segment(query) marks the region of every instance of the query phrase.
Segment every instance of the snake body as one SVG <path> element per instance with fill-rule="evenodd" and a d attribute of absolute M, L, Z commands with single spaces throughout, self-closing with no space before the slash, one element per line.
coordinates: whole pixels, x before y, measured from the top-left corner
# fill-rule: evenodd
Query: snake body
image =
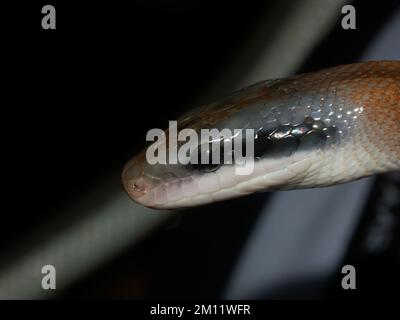
<path fill-rule="evenodd" d="M 145 150 L 128 162 L 123 170 L 122 179 L 126 191 L 133 200 L 145 206 L 162 209 L 169 209 L 200 205 L 245 195 L 258 191 L 318 187 L 339 184 L 375 174 L 400 169 L 400 61 L 378 61 L 344 65 L 282 79 L 268 80 L 254 84 L 214 103 L 196 109 L 178 120 L 178 130 L 188 127 L 197 131 L 203 128 L 255 129 L 255 164 L 253 172 L 248 175 L 236 175 L 234 165 L 222 165 L 215 167 L 195 166 L 178 164 L 160 164 L 150 165 L 145 159 Z"/>

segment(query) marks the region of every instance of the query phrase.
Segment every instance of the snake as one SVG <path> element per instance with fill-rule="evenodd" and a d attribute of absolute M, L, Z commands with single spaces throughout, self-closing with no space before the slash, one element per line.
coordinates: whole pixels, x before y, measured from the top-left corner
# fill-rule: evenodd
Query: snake
<path fill-rule="evenodd" d="M 312 72 L 281 78 L 262 81 L 235 92 L 217 101 L 191 110 L 177 120 L 178 131 L 188 127 L 198 133 L 203 128 L 253 129 L 254 135 L 254 166 L 251 173 L 238 176 L 235 163 L 177 164 L 162 163 L 150 164 L 146 159 L 146 148 L 127 162 L 122 171 L 122 184 L 129 197 L 141 205 L 156 209 L 177 209 L 203 205 L 247 195 L 256 192 L 326 187 L 400 169 L 400 61 L 368 61 L 332 67 Z M 169 146 L 166 141 L 160 142 L 168 150 Z"/>

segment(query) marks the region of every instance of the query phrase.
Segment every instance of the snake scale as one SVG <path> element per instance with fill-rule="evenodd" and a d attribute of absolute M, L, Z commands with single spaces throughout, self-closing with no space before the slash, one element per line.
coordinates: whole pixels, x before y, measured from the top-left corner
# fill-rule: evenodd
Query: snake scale
<path fill-rule="evenodd" d="M 161 209 L 171 209 L 201 205 L 236 197 L 259 191 L 319 187 L 339 184 L 375 174 L 400 169 L 400 61 L 372 61 L 332 67 L 315 72 L 302 74 L 282 79 L 267 80 L 252 85 L 216 102 L 198 108 L 178 119 L 178 130 L 188 127 L 198 132 L 202 128 L 254 129 L 254 170 L 249 175 L 237 175 L 234 164 L 205 165 L 161 164 L 149 164 L 146 160 L 146 149 L 127 163 L 121 176 L 125 190 L 134 201 L 149 207 Z"/>

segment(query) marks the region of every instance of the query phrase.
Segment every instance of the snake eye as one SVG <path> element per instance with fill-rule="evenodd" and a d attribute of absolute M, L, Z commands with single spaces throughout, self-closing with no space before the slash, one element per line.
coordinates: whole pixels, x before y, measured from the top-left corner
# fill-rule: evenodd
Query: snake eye
<path fill-rule="evenodd" d="M 210 143 L 208 146 L 203 145 L 199 145 L 197 149 L 197 163 L 191 163 L 191 168 L 205 173 L 215 171 L 221 167 L 223 163 L 223 154 L 222 150 L 220 150 L 218 158 L 213 160 L 213 149 L 215 153 L 218 147 L 220 148 L 219 144 Z M 215 154 L 214 157 L 215 159 Z"/>
<path fill-rule="evenodd" d="M 197 164 L 193 165 L 195 169 L 196 169 L 202 172 L 206 172 L 205 173 L 209 172 L 213 172 L 217 170 L 221 165 L 221 164 Z"/>

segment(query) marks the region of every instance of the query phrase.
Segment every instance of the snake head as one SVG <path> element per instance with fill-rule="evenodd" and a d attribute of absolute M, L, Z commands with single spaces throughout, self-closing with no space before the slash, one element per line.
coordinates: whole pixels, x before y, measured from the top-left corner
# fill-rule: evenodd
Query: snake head
<path fill-rule="evenodd" d="M 398 137 L 400 133 L 399 125 L 400 119 L 400 62 L 369 62 L 332 68 L 284 79 L 264 81 L 234 93 L 226 98 L 194 110 L 178 119 L 177 134 L 188 129 L 198 136 L 203 129 L 216 131 L 220 134 L 207 141 L 196 139 L 184 152 L 188 159 L 198 159 L 205 155 L 208 160 L 204 163 L 199 161 L 179 162 L 169 161 L 155 163 L 149 160 L 149 150 L 162 150 L 168 154 L 175 147 L 179 158 L 179 152 L 186 144 L 178 139 L 176 146 L 172 146 L 169 142 L 173 130 L 167 130 L 163 139 L 159 139 L 127 163 L 122 174 L 124 188 L 133 200 L 145 206 L 160 209 L 171 209 L 201 205 L 236 197 L 259 191 L 327 186 L 353 180 L 376 173 L 400 169 L 400 147 Z M 243 163 L 236 160 L 243 150 L 252 150 L 245 163 L 252 163 L 251 169 L 245 174 L 240 173 Z M 214 153 L 219 162 L 210 161 Z M 238 138 L 235 130 L 240 130 L 243 134 Z M 245 131 L 252 131 L 252 136 L 244 135 Z M 227 148 L 225 142 L 231 143 Z"/>

